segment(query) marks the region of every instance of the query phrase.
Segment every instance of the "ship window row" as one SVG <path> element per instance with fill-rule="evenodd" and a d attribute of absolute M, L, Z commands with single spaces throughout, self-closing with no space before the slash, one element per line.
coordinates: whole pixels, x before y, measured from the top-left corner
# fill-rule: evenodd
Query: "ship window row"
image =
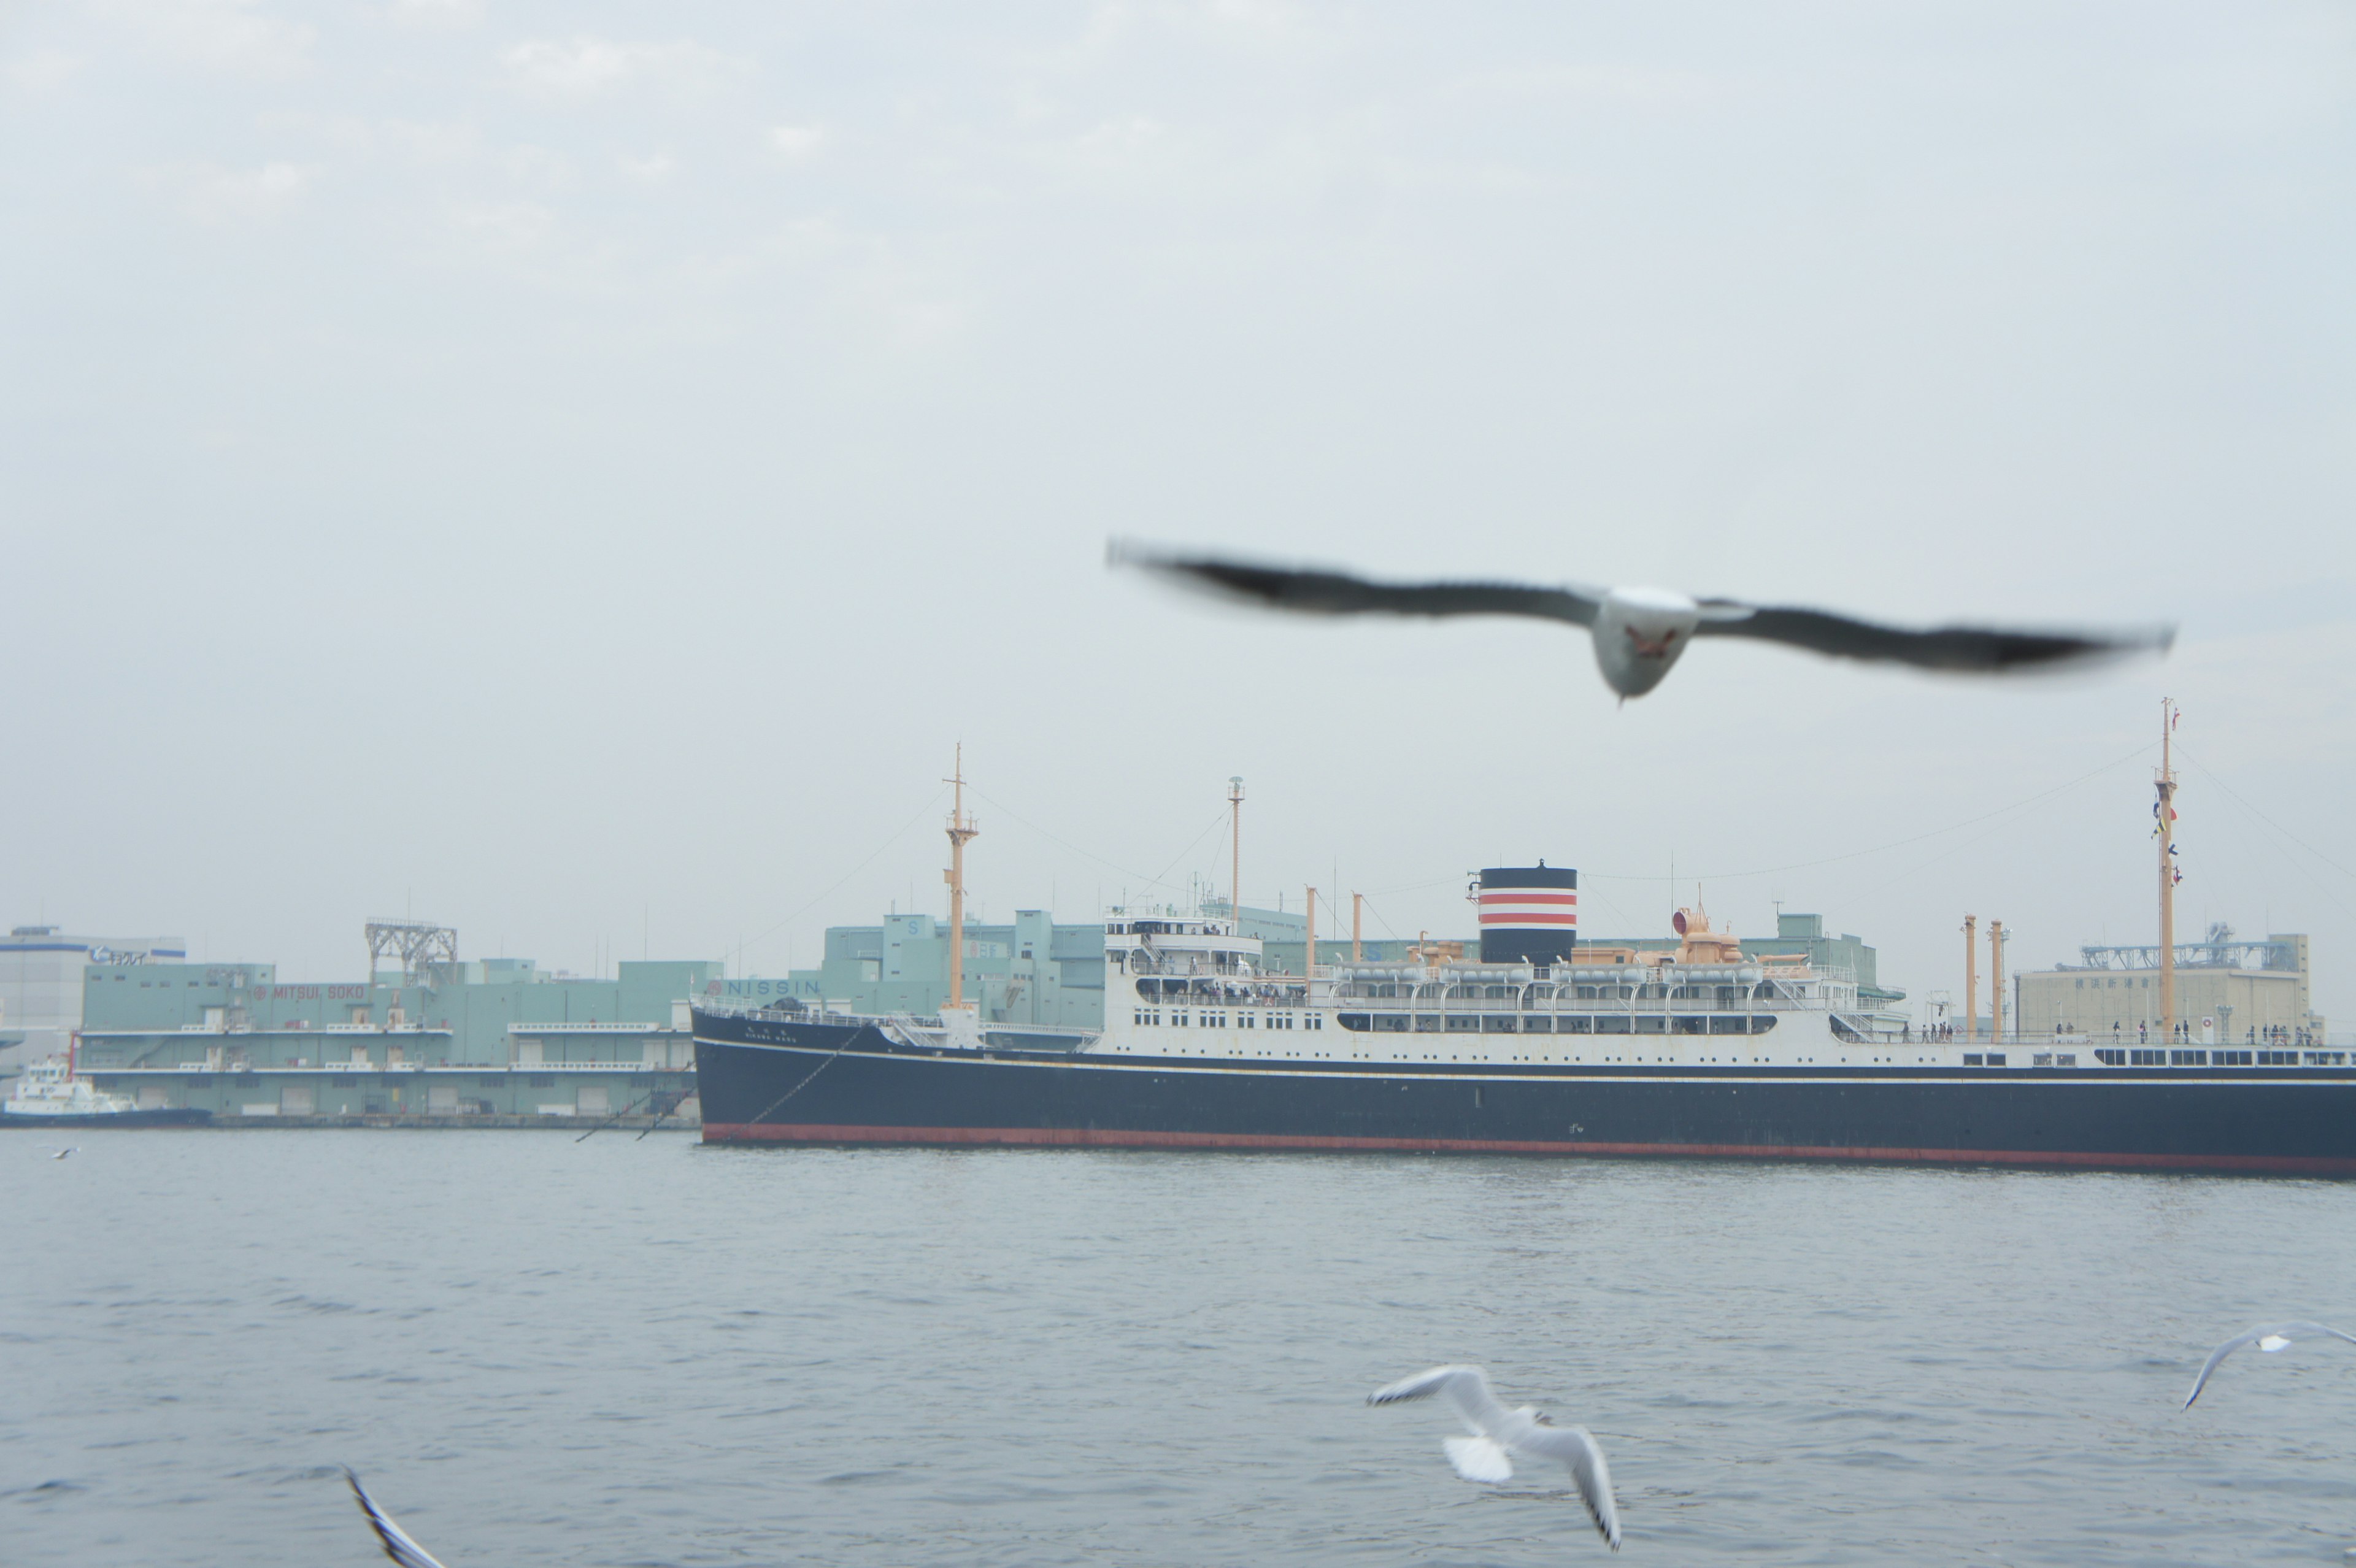
<path fill-rule="evenodd" d="M 1244 1029 L 1300 1029 L 1314 1031 L 1322 1029 L 1322 1016 L 1313 1012 L 1299 1015 L 1288 1012 L 1268 1012 L 1261 1022 L 1255 1021 L 1258 1016 L 1248 1011 L 1234 1014 L 1234 1027 Z M 1166 1027 L 1217 1029 L 1229 1028 L 1229 1014 L 1224 1010 L 1207 1010 L 1191 1013 L 1183 1008 L 1170 1011 Z M 1140 1027 L 1164 1027 L 1163 1008 L 1140 1008 L 1133 1010 L 1133 1021 Z"/>
<path fill-rule="evenodd" d="M 2343 1066 L 2349 1053 L 2320 1051 L 2178 1049 L 2098 1049 L 2093 1053 L 2098 1061 L 2108 1066 Z"/>
<path fill-rule="evenodd" d="M 1340 983 L 1335 994 L 1344 999 L 1412 1001 L 1429 1005 L 1441 1001 L 1506 1002 L 1526 1009 L 1545 1009 L 1567 1001 L 1670 1001 L 1720 1008 L 1741 1008 L 1753 1005 L 1756 996 L 1772 993 L 1772 983 L 1751 985 L 1582 984 L 1579 985 L 1537 983 L 1520 987 L 1493 985 L 1417 983 L 1380 983 L 1359 981 Z"/>
<path fill-rule="evenodd" d="M 1472 1015 L 1342 1012 L 1335 1017 L 1343 1029 L 1357 1032 L 1472 1032 L 1515 1034 L 1602 1034 L 1762 1035 L 1775 1029 L 1777 1020 L 1773 1015 L 1633 1015 L 1623 1014 L 1547 1016 Z"/>

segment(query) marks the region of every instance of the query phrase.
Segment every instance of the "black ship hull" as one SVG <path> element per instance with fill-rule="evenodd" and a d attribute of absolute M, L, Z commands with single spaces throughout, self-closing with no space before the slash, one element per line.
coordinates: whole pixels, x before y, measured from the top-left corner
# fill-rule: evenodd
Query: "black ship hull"
<path fill-rule="evenodd" d="M 706 1143 L 1072 1146 L 1824 1160 L 2356 1175 L 2356 1068 L 1976 1069 L 1667 1068 L 1210 1061 L 1031 1051 L 963 1051 L 900 1043 L 869 1023 L 696 1013 L 694 1032 Z"/>

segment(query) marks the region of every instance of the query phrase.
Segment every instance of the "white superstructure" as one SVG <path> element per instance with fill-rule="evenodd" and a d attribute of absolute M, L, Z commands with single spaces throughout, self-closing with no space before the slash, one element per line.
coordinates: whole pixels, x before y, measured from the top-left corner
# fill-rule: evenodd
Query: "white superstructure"
<path fill-rule="evenodd" d="M 1231 922 L 1200 916 L 1134 915 L 1116 910 L 1107 916 L 1105 1029 L 1087 1052 L 1228 1061 L 1693 1065 L 1983 1065 L 1984 1047 L 1965 1061 L 1963 1043 L 1917 1040 L 1903 1018 L 1863 1009 L 1854 980 L 1815 971 L 1802 956 L 1743 957 L 1735 939 L 1713 931 L 1701 912 L 1683 911 L 1678 951 L 1583 948 L 1568 963 L 1484 964 L 1434 953 L 1426 963 L 1318 965 L 1311 977 L 1263 972 L 1259 941 L 1237 935 Z M 2077 1065 L 2047 1053 L 2034 1065 Z"/>
<path fill-rule="evenodd" d="M 68 1058 L 52 1057 L 31 1063 L 17 1076 L 8 1099 L 0 1104 L 0 1114 L 30 1118 L 123 1115 L 137 1109 L 131 1098 L 96 1089 L 89 1080 L 73 1075 Z"/>

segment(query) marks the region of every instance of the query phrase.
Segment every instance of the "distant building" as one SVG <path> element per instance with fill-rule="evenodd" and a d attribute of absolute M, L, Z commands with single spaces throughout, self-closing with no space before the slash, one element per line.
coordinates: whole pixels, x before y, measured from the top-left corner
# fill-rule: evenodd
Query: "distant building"
<path fill-rule="evenodd" d="M 16 926 L 0 945 L 0 1051 L 22 1036 L 23 1051 L 16 1060 L 37 1059 L 66 1051 L 70 1033 L 80 1026 L 84 996 L 83 969 L 87 963 L 130 965 L 180 962 L 187 957 L 187 943 L 181 937 L 103 937 L 69 933 L 57 925 Z"/>
<path fill-rule="evenodd" d="M 524 958 L 436 963 L 413 976 L 393 971 L 352 983 L 282 983 L 273 964 L 88 964 L 82 975 L 80 1068 L 102 1088 L 132 1096 L 141 1106 L 198 1106 L 221 1116 L 597 1117 L 631 1109 L 692 1115 L 693 1060 L 687 1004 L 722 974 L 716 962 L 624 962 L 612 980 L 544 973 Z"/>
<path fill-rule="evenodd" d="M 947 922 L 922 913 L 892 915 L 877 925 L 829 927 L 820 966 L 777 977 L 708 978 L 701 994 L 714 997 L 754 1000 L 779 997 L 868 1014 L 934 1014 L 948 997 L 949 941 Z M 1010 924 L 966 923 L 964 972 L 969 998 L 978 1001 L 983 1022 L 1094 1028 L 1103 1019 L 1103 924 L 1057 924 L 1046 912 L 1024 911 Z"/>
<path fill-rule="evenodd" d="M 2238 1043 L 2271 1029 L 2310 1030 L 2319 1038 L 2326 1021 L 2312 1010 L 2308 937 L 2303 934 L 2272 934 L 2261 941 L 2237 940 L 2229 927 L 2213 927 L 2206 942 L 2179 944 L 2175 950 L 2176 1018 L 2190 1024 L 2199 1040 L 2203 1019 L 2212 1019 L 2215 1041 Z M 2124 1039 L 2160 1028 L 2158 946 L 2128 947 L 2083 947 L 2081 965 L 2020 973 L 2015 978 L 2015 1024 L 2021 1036 L 2049 1035 L 2061 1028 L 2101 1038 L 2116 1029 Z"/>

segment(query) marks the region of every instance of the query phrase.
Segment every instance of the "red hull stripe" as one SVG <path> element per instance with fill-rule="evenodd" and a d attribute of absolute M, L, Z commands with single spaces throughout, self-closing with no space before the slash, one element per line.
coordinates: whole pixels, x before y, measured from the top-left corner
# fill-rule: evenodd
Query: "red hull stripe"
<path fill-rule="evenodd" d="M 1492 912 L 1484 910 L 1478 919 L 1483 926 L 1575 926 L 1578 920 L 1577 913 L 1558 913 L 1530 911 Z"/>
<path fill-rule="evenodd" d="M 1558 893 L 1510 891 L 1483 892 L 1480 899 L 1482 904 L 1501 903 L 1575 905 L 1578 901 L 1577 893 Z"/>
<path fill-rule="evenodd" d="M 758 1125 L 707 1123 L 702 1129 L 705 1142 L 1257 1149 L 1825 1160 L 2261 1172 L 2308 1175 L 2356 1175 L 2356 1157 L 2278 1156 L 2068 1152 L 1905 1147 L 1854 1147 L 1367 1137 L 1172 1132 L 1120 1129 L 938 1127 L 836 1125 Z"/>

